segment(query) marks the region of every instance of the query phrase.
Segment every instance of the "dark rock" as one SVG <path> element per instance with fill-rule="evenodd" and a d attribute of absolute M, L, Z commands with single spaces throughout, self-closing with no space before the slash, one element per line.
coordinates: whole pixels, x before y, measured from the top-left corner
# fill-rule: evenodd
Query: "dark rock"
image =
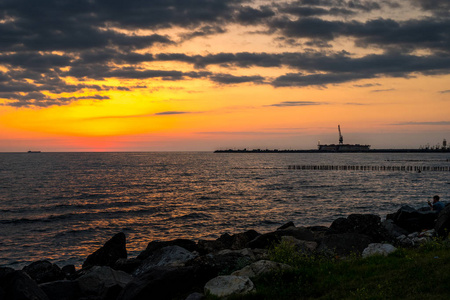
<path fill-rule="evenodd" d="M 423 230 L 427 230 L 435 228 L 435 223 L 437 216 L 436 212 L 432 211 L 419 211 L 409 206 L 402 206 L 395 214 L 393 218 L 394 223 L 400 227 L 406 230 L 410 233 L 415 232 L 419 232 Z"/>
<path fill-rule="evenodd" d="M 122 271 L 118 271 L 111 268 L 107 266 L 95 266 L 87 270 L 85 274 L 80 277 L 76 280 L 80 288 L 81 292 L 83 296 L 94 297 L 100 298 L 100 299 L 115 299 L 122 289 L 132 280 L 132 276 Z M 115 296 L 111 298 L 111 295 Z"/>
<path fill-rule="evenodd" d="M 253 248 L 267 249 L 273 246 L 281 241 L 281 236 L 291 236 L 299 240 L 314 241 L 315 239 L 313 232 L 306 228 L 300 227 L 290 227 L 283 230 L 278 230 L 274 232 L 263 234 L 250 241 L 246 246 L 250 248 L 255 249 Z"/>
<path fill-rule="evenodd" d="M 5 289 L 6 287 L 4 283 L 5 283 L 6 279 L 7 276 L 15 271 L 14 269 L 6 267 L 0 267 L 0 299 L 7 299 L 6 297 L 6 293 Z"/>
<path fill-rule="evenodd" d="M 11 268 L 7 267 L 0 267 L 0 284 L 3 280 L 3 278 L 9 274 L 14 272 L 15 270 Z"/>
<path fill-rule="evenodd" d="M 325 236 L 322 240 L 317 249 L 317 251 L 324 253 L 332 253 L 341 256 L 347 256 L 351 254 L 361 254 L 366 247 L 371 243 L 371 238 L 363 234 L 355 233 L 344 233 L 342 234 L 330 234 Z"/>
<path fill-rule="evenodd" d="M 61 269 L 64 274 L 65 274 L 66 278 L 70 277 L 76 274 L 76 269 L 74 265 L 67 265 L 65 266 Z"/>
<path fill-rule="evenodd" d="M 251 241 L 257 237 L 261 235 L 260 234 L 254 230 L 250 230 L 245 232 L 236 234 L 231 236 L 231 242 L 230 249 L 234 250 L 238 250 L 246 248 L 247 243 Z"/>
<path fill-rule="evenodd" d="M 34 280 L 39 284 L 52 281 L 61 280 L 65 278 L 64 272 L 55 264 L 50 263 L 49 261 L 44 260 L 42 261 L 38 261 L 24 267 L 23 270 L 25 272 Z"/>
<path fill-rule="evenodd" d="M 205 254 L 213 252 L 218 252 L 218 251 L 226 249 L 226 245 L 224 245 L 221 241 L 215 240 L 199 240 L 198 243 L 199 248 L 199 252 L 202 254 Z"/>
<path fill-rule="evenodd" d="M 81 291 L 77 281 L 60 280 L 62 281 L 55 281 L 42 284 L 38 286 L 43 290 L 50 300 L 78 300 L 81 296 Z"/>
<path fill-rule="evenodd" d="M 144 262 L 141 260 L 136 258 L 126 259 L 121 258 L 116 261 L 113 267 L 113 269 L 123 271 L 127 273 L 131 274 Z"/>
<path fill-rule="evenodd" d="M 9 300 L 49 300 L 49 299 L 42 289 L 40 289 L 36 282 L 32 279 L 31 279 L 29 275 L 23 271 L 7 271 L 3 273 L 0 283 L 0 286 L 2 290 L 3 295 L 2 299 Z"/>
<path fill-rule="evenodd" d="M 188 295 L 194 292 L 198 292 L 202 291 L 204 286 L 208 280 L 214 277 L 210 270 L 208 270 L 201 266 L 188 266 L 179 268 L 171 267 L 156 267 L 139 276 L 135 277 L 125 288 L 119 295 L 118 300 L 124 300 L 171 299 L 176 298 L 183 299 Z"/>
<path fill-rule="evenodd" d="M 186 263 L 186 266 L 199 266 L 203 269 L 207 270 L 213 273 L 214 277 L 218 275 L 228 275 L 235 271 L 240 269 L 244 267 L 252 262 L 251 258 L 243 254 L 235 252 L 228 252 L 228 253 L 213 255 L 210 254 L 208 255 L 198 257 Z"/>
<path fill-rule="evenodd" d="M 198 251 L 198 247 L 195 241 L 184 239 L 174 239 L 176 240 L 168 241 L 153 241 L 149 243 L 144 251 L 140 253 L 137 257 L 137 259 L 144 260 L 149 257 L 152 253 L 162 248 L 169 246 L 178 246 L 183 248 L 191 252 Z"/>
<path fill-rule="evenodd" d="M 167 246 L 156 251 L 144 261 L 142 263 L 133 273 L 134 277 L 146 272 L 149 269 L 159 266 L 183 266 L 188 261 L 195 258 L 197 255 L 181 247 L 177 246 Z"/>
<path fill-rule="evenodd" d="M 118 259 L 123 258 L 127 258 L 126 243 L 126 238 L 125 233 L 121 232 L 115 235 L 100 248 L 90 255 L 87 258 L 82 267 L 86 268 L 90 266 L 113 266 Z"/>
<path fill-rule="evenodd" d="M 206 299 L 205 295 L 201 293 L 196 292 L 191 294 L 184 300 L 201 300 Z"/>
<path fill-rule="evenodd" d="M 388 233 L 391 237 L 396 239 L 398 237 L 403 235 L 407 236 L 409 233 L 409 232 L 393 223 L 393 220 L 387 219 L 383 222 L 382 223 L 383 227 L 386 229 Z"/>
<path fill-rule="evenodd" d="M 334 221 L 329 228 L 326 234 L 358 233 L 363 234 L 370 237 L 373 242 L 377 243 L 388 240 L 391 240 L 391 238 L 387 231 L 381 223 L 381 219 L 379 216 L 371 214 L 353 214 L 348 216 L 348 218 L 339 218 Z"/>
<path fill-rule="evenodd" d="M 254 230 L 249 230 L 245 232 L 232 235 L 226 234 L 221 235 L 217 240 L 199 240 L 198 243 L 199 249 L 198 249 L 201 254 L 205 254 L 213 252 L 217 252 L 225 249 L 238 250 L 246 248 L 247 244 L 252 240 L 261 235 Z"/>
<path fill-rule="evenodd" d="M 322 239 L 328 230 L 329 228 L 325 226 L 311 226 L 309 227 L 305 227 L 309 230 L 314 234 L 316 242 Z"/>
<path fill-rule="evenodd" d="M 199 251 L 201 254 L 205 254 L 213 252 L 215 252 L 226 249 L 230 249 L 233 242 L 233 237 L 227 233 L 225 233 L 215 240 L 200 240 L 198 241 Z"/>
<path fill-rule="evenodd" d="M 450 231 L 450 205 L 446 205 L 444 209 L 440 212 L 436 221 L 435 226 L 434 228 L 438 236 L 445 237 L 447 237 Z"/>
<path fill-rule="evenodd" d="M 295 224 L 291 221 L 279 227 L 277 230 L 281 230 L 286 229 L 290 227 L 295 227 Z"/>

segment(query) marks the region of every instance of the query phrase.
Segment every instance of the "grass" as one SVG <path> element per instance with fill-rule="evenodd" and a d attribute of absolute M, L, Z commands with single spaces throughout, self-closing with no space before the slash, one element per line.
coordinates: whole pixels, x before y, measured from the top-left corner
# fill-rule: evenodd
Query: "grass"
<path fill-rule="evenodd" d="M 450 241 L 436 239 L 414 249 L 399 249 L 386 257 L 382 256 L 375 256 L 363 259 L 355 256 L 344 260 L 327 257 L 312 257 L 304 255 L 296 251 L 294 245 L 284 242 L 274 247 L 270 252 L 270 259 L 279 262 L 286 263 L 292 266 L 292 270 L 268 274 L 252 279 L 256 287 L 256 293 L 232 297 L 228 299 L 450 299 Z"/>

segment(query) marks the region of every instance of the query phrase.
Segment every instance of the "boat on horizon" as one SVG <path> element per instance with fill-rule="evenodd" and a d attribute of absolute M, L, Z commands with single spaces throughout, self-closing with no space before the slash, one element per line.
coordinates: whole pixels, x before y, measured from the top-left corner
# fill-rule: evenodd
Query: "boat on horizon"
<path fill-rule="evenodd" d="M 37 150 L 30 150 L 26 153 L 41 153 L 41 151 Z"/>

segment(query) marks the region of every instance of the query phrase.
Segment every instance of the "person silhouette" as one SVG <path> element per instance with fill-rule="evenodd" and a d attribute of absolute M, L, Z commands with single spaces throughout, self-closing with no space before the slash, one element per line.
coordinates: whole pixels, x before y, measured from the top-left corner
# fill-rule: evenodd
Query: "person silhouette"
<path fill-rule="evenodd" d="M 436 194 L 433 198 L 433 202 L 432 204 L 429 200 L 428 202 L 428 206 L 429 205 L 432 211 L 436 211 L 438 213 L 445 207 L 444 203 L 440 201 L 440 197 L 437 195 Z"/>

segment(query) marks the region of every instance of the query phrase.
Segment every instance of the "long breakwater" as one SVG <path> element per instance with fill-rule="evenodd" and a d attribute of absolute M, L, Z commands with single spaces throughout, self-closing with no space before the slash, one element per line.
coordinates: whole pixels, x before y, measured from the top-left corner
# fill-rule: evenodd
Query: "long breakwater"
<path fill-rule="evenodd" d="M 287 169 L 298 170 L 314 170 L 335 171 L 333 170 L 340 171 L 404 171 L 414 172 L 431 171 L 450 172 L 450 166 L 390 166 L 380 165 L 376 166 L 370 165 L 312 165 L 289 165 Z"/>

